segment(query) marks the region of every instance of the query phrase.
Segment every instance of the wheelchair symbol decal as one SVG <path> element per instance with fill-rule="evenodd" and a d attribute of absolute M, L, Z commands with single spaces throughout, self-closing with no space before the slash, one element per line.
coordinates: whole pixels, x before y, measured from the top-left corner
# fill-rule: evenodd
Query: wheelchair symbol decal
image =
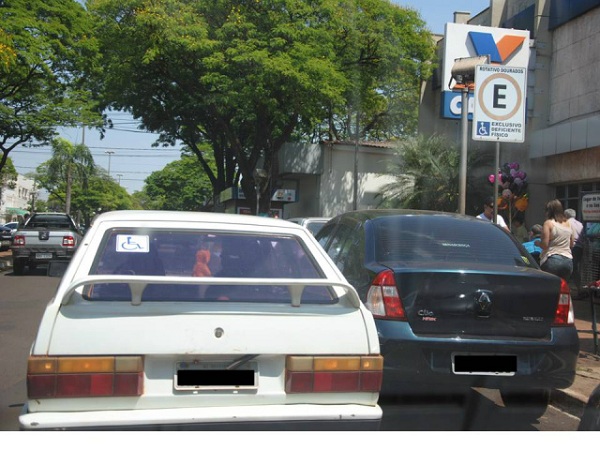
<path fill-rule="evenodd" d="M 489 136 L 490 134 L 490 122 L 478 121 L 477 124 L 477 135 L 480 136 Z"/>
<path fill-rule="evenodd" d="M 117 235 L 116 248 L 116 252 L 126 252 L 145 253 L 149 253 L 149 237 L 144 235 Z"/>

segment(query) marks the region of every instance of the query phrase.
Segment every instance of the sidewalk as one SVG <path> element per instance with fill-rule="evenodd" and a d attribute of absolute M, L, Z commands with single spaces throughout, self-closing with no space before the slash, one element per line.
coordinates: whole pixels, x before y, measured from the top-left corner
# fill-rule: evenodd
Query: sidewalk
<path fill-rule="evenodd" d="M 562 410 L 580 418 L 582 417 L 584 408 L 592 392 L 600 383 L 600 355 L 594 354 L 594 342 L 592 330 L 592 312 L 589 298 L 582 299 L 573 301 L 575 313 L 575 324 L 578 331 L 580 343 L 580 350 L 576 377 L 572 386 L 566 389 L 552 391 L 551 404 Z M 0 271 L 12 271 L 11 251 L 0 252 Z M 596 320 L 600 323 L 600 305 L 596 305 Z"/>
<path fill-rule="evenodd" d="M 592 330 L 592 313 L 590 300 L 587 296 L 573 302 L 575 313 L 575 324 L 578 331 L 580 346 L 579 360 L 577 366 L 577 373 L 573 385 L 566 389 L 553 391 L 551 398 L 551 404 L 566 412 L 581 418 L 585 406 L 592 392 L 600 383 L 600 355 L 594 354 L 594 340 Z M 600 305 L 596 305 L 596 321 L 600 323 Z"/>

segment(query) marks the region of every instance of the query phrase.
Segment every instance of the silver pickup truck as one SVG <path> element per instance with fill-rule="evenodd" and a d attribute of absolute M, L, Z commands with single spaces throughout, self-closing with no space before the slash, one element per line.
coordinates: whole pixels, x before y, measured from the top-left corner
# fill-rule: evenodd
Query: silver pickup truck
<path fill-rule="evenodd" d="M 56 261 L 67 261 L 71 259 L 82 237 L 82 234 L 70 216 L 64 213 L 34 213 L 24 225 L 17 230 L 11 247 L 13 259 L 13 271 L 15 275 L 22 275 L 27 265 L 31 271 L 39 264 L 44 264 Z"/>

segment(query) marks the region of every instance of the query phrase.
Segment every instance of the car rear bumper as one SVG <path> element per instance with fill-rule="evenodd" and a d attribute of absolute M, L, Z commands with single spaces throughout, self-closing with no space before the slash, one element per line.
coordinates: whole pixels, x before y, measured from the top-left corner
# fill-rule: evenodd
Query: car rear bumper
<path fill-rule="evenodd" d="M 210 430 L 258 430 L 262 431 L 277 430 L 347 430 L 379 430 L 382 413 L 380 406 L 352 405 L 324 405 L 304 404 L 297 405 L 214 407 L 141 410 L 125 410 L 73 412 L 28 412 L 26 404 L 19 419 L 21 430 Z"/>
<path fill-rule="evenodd" d="M 416 394 L 426 392 L 449 392 L 471 387 L 482 387 L 498 389 L 551 389 L 568 387 L 574 382 L 579 346 L 577 332 L 574 327 L 556 327 L 552 329 L 551 340 L 521 340 L 501 338 L 496 340 L 419 337 L 415 336 L 406 323 L 381 323 L 377 324 L 380 335 L 381 353 L 384 357 L 383 395 Z M 453 358 L 455 354 L 468 355 L 516 355 L 517 366 L 515 374 L 456 374 L 453 370 Z"/>

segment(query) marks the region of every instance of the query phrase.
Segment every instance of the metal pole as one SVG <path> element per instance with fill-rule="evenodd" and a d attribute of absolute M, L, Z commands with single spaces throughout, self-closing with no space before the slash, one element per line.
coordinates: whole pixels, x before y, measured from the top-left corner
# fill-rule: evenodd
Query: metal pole
<path fill-rule="evenodd" d="M 353 182 L 353 210 L 358 210 L 358 163 L 359 141 L 359 112 L 357 108 L 356 115 L 356 120 L 355 143 L 354 159 Z"/>
<path fill-rule="evenodd" d="M 498 204 L 498 197 L 499 177 L 498 175 L 500 167 L 500 141 L 497 141 L 495 148 L 495 165 L 496 169 L 494 185 L 494 205 L 493 222 L 497 224 Z"/>
<path fill-rule="evenodd" d="M 465 214 L 466 196 L 467 157 L 467 145 L 468 123 L 468 94 L 469 90 L 466 86 L 462 89 L 461 104 L 461 113 L 462 139 L 459 178 L 459 214 Z"/>
<path fill-rule="evenodd" d="M 107 154 L 108 154 L 108 175 L 110 178 L 111 166 L 111 155 L 115 153 L 114 151 L 108 150 L 104 152 Z"/>

